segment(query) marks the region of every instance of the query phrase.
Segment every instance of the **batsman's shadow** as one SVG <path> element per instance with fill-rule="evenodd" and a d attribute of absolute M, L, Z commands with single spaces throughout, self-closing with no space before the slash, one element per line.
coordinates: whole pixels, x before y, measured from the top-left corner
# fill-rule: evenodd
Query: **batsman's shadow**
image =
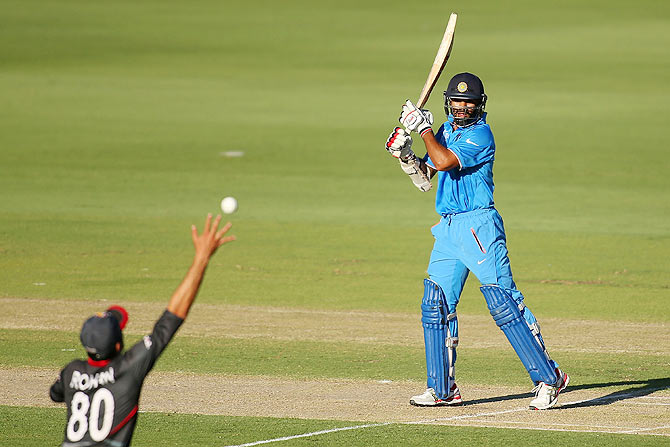
<path fill-rule="evenodd" d="M 561 394 L 562 396 L 574 391 L 583 390 L 614 387 L 627 386 L 627 388 L 613 392 L 604 396 L 579 401 L 562 404 L 555 409 L 562 409 L 608 405 L 615 402 L 628 399 L 642 397 L 653 393 L 657 391 L 670 388 L 670 377 L 654 379 L 631 381 L 608 382 L 585 384 L 573 386 L 568 386 Z M 531 392 L 471 400 L 463 402 L 463 406 L 476 405 L 486 403 L 499 402 L 520 399 L 530 398 L 534 395 Z"/>
<path fill-rule="evenodd" d="M 558 408 L 562 409 L 608 405 L 618 401 L 646 396 L 657 391 L 670 388 L 670 377 L 664 378 L 633 381 L 610 382 L 580 385 L 573 387 L 568 386 L 563 393 L 572 391 L 619 386 L 628 386 L 628 387 L 611 393 L 604 396 L 563 404 Z"/>

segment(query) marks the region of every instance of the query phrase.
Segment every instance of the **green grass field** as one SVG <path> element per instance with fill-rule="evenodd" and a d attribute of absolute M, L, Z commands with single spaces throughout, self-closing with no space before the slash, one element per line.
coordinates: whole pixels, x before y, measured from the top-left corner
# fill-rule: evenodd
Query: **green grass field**
<path fill-rule="evenodd" d="M 382 148 L 406 98 L 417 99 L 451 11 L 460 13 L 452 56 L 427 106 L 441 118 L 442 90 L 451 75 L 465 70 L 479 74 L 487 87 L 489 119 L 496 138 L 496 205 L 505 219 L 514 278 L 536 316 L 611 325 L 613 338 L 597 353 L 548 343 L 554 355 L 573 376 L 573 385 L 587 390 L 591 384 L 653 384 L 657 388 L 670 388 L 670 350 L 665 339 L 648 339 L 646 353 L 633 356 L 616 336 L 618 327 L 655 325 L 665 331 L 670 321 L 670 184 L 666 151 L 670 96 L 670 4 L 656 1 L 570 1 L 548 6 L 529 1 L 420 4 L 392 1 L 162 2 L 6 1 L 0 24 L 0 304 L 12 298 L 49 300 L 57 305 L 104 300 L 121 303 L 165 303 L 191 261 L 190 223 L 201 225 L 207 212 L 216 213 L 223 196 L 236 196 L 241 208 L 231 218 L 237 242 L 223 248 L 211 264 L 197 303 L 333 312 L 387 312 L 418 320 L 420 295 L 432 239 L 428 228 L 436 222 L 432 193 L 420 194 Z M 388 345 L 341 340 L 293 340 L 221 337 L 177 337 L 154 370 L 198 374 L 268 376 L 293 380 L 317 379 L 421 381 L 424 373 L 422 345 Z M 424 445 L 435 441 L 467 440 L 467 445 L 665 445 L 668 432 L 661 436 L 394 424 L 279 442 L 272 445 Z M 360 420 L 285 418 L 199 414 L 142 413 L 133 446 L 231 445 L 366 423 Z M 35 367 L 58 370 L 75 355 L 84 356 L 75 330 L 20 327 L 0 315 L 0 369 Z M 56 445 L 61 440 L 65 410 L 0 401 L 0 442 L 18 446 Z M 511 350 L 463 346 L 459 353 L 459 384 L 527 386 L 528 377 Z M 488 315 L 473 276 L 469 279 L 458 314 L 474 316 Z M 86 316 L 73 305 L 68 314 L 77 326 Z M 244 151 L 242 158 L 224 157 L 229 151 Z M 670 426 L 668 414 L 655 425 Z M 34 314 L 50 311 L 35 305 Z"/>

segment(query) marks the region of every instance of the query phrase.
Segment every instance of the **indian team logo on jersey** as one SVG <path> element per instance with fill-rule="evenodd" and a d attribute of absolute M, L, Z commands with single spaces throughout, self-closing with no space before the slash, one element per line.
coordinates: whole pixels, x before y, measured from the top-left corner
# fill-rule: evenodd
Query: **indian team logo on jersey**
<path fill-rule="evenodd" d="M 460 82 L 457 86 L 457 90 L 461 93 L 463 93 L 467 91 L 468 90 L 468 86 L 466 82 Z"/>

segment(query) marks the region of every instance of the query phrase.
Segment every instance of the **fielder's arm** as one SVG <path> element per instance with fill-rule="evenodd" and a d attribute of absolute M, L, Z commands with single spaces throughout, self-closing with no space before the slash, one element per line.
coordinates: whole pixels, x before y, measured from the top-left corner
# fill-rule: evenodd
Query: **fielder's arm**
<path fill-rule="evenodd" d="M 204 229 L 202 234 L 198 235 L 196 226 L 192 224 L 192 238 L 195 249 L 194 260 L 185 277 L 173 294 L 166 309 L 181 319 L 185 319 L 196 296 L 209 261 L 212 256 L 220 246 L 228 242 L 235 240 L 235 236 L 225 236 L 226 232 L 230 229 L 231 224 L 227 223 L 218 231 L 218 226 L 221 220 L 221 215 L 217 216 L 212 224 L 212 214 L 209 214 L 206 220 Z"/>

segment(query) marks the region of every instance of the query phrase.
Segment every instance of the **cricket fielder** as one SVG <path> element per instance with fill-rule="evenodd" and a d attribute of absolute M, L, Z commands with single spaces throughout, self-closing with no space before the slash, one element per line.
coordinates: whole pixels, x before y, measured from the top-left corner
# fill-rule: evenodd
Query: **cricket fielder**
<path fill-rule="evenodd" d="M 129 446 L 137 420 L 138 406 L 141 389 L 145 378 L 186 317 L 195 298 L 210 258 L 220 246 L 235 239 L 234 236 L 225 236 L 230 227 L 230 222 L 218 230 L 221 216 L 217 216 L 213 223 L 211 213 L 206 220 L 203 233 L 199 235 L 195 226 L 192 226 L 192 238 L 195 248 L 194 260 L 185 277 L 170 299 L 166 309 L 156 323 L 152 332 L 124 353 L 122 331 L 128 319 L 128 313 L 120 306 L 112 306 L 105 312 L 91 317 L 85 321 L 80 334 L 81 341 L 88 354 L 88 360 L 74 360 L 63 369 L 50 389 L 50 396 L 53 401 L 67 403 L 67 420 L 62 447 L 86 447 L 93 446 L 124 447 Z"/>
<path fill-rule="evenodd" d="M 400 161 L 401 168 L 421 191 L 431 190 L 431 177 L 437 174 L 436 210 L 442 219 L 431 230 L 435 240 L 427 271 L 429 278 L 424 280 L 424 293 L 421 306 L 427 369 L 427 390 L 422 394 L 410 398 L 410 404 L 419 406 L 457 405 L 463 401 L 455 381 L 456 349 L 458 345 L 458 321 L 456 309 L 468 274 L 472 271 L 481 283 L 481 289 L 493 319 L 507 337 L 533 381 L 535 396 L 530 403 L 530 409 L 549 409 L 557 403 L 558 395 L 568 384 L 569 378 L 548 355 L 535 317 L 524 304 L 524 298 L 513 281 L 502 218 L 494 206 L 493 164 L 495 153 L 494 139 L 484 111 L 487 98 L 481 79 L 470 73 L 459 73 L 451 79 L 444 94 L 447 119 L 434 136 L 432 129 L 433 117 L 429 110 L 418 109 L 408 99 L 403 106 L 399 121 L 405 128 L 396 127 L 387 141 L 386 149 Z M 412 152 L 410 131 L 419 133 L 428 152 L 421 160 Z"/>

